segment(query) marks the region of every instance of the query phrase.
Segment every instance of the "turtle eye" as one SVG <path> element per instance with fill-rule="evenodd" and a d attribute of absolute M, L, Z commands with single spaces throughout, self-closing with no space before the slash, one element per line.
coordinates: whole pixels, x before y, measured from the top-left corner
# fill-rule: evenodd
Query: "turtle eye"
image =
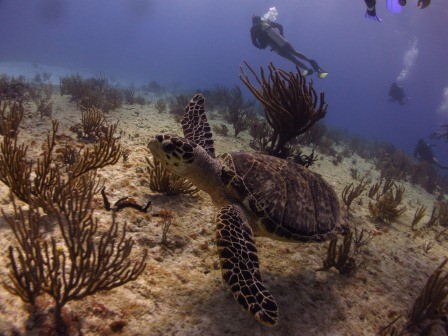
<path fill-rule="evenodd" d="M 185 143 L 183 141 L 179 139 L 175 139 L 174 141 L 173 139 L 174 144 L 178 147 L 183 147 L 181 146 Z"/>
<path fill-rule="evenodd" d="M 162 143 L 162 150 L 163 148 L 164 152 L 169 153 L 173 152 L 175 149 L 175 147 L 171 140 L 164 140 Z"/>

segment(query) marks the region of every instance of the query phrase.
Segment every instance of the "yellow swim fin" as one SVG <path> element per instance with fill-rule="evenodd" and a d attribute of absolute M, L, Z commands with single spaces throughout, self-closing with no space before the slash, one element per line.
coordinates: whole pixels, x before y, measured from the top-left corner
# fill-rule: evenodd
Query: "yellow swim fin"
<path fill-rule="evenodd" d="M 304 69 L 306 70 L 302 71 L 302 76 L 308 76 L 312 74 L 313 72 L 313 70 L 311 69 Z"/>
<path fill-rule="evenodd" d="M 318 75 L 318 77 L 322 79 L 326 77 L 328 74 L 328 72 L 319 72 Z"/>

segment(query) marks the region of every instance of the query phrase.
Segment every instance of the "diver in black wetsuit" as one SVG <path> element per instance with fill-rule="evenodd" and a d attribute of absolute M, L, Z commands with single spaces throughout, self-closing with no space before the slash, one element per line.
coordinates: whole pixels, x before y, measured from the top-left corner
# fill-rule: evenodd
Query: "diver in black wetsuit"
<path fill-rule="evenodd" d="M 329 73 L 320 68 L 316 61 L 308 58 L 303 54 L 295 50 L 283 35 L 283 25 L 267 20 L 262 20 L 260 16 L 253 16 L 252 21 L 253 25 L 250 31 L 253 45 L 260 49 L 264 49 L 268 46 L 281 56 L 291 61 L 304 71 L 301 74 L 305 76 L 313 74 L 314 70 L 319 78 L 325 78 Z M 313 69 L 309 68 L 299 60 L 297 58 L 309 62 Z"/>
<path fill-rule="evenodd" d="M 377 16 L 376 11 L 376 0 L 364 0 L 367 7 L 367 11 L 366 12 L 365 17 L 373 19 L 373 20 L 381 22 L 382 20 Z"/>
<path fill-rule="evenodd" d="M 443 129 L 438 131 L 437 131 L 433 133 L 428 137 L 431 139 L 435 139 L 439 140 L 443 138 L 447 141 L 448 141 L 448 124 L 444 124 L 439 126 Z"/>
<path fill-rule="evenodd" d="M 436 165 L 439 168 L 444 169 L 448 169 L 448 167 L 446 166 L 441 165 L 435 157 L 432 150 L 430 145 L 426 143 L 423 139 L 420 139 L 417 144 L 414 151 L 414 157 L 418 160 L 422 162 L 427 162 L 427 163 Z"/>
<path fill-rule="evenodd" d="M 376 11 L 376 0 L 364 0 L 365 3 L 367 7 L 367 11 L 366 12 L 365 17 L 381 22 L 382 20 L 377 16 Z M 418 0 L 417 2 L 417 6 L 421 9 L 423 9 L 429 6 L 431 2 L 431 0 Z M 399 5 L 404 6 L 406 5 L 406 0 L 398 0 Z"/>
<path fill-rule="evenodd" d="M 406 95 L 402 86 L 399 86 L 396 82 L 392 83 L 390 88 L 389 93 L 390 99 L 389 97 L 389 102 L 393 102 L 398 101 L 400 105 L 402 105 L 403 106 L 409 99 Z"/>
<path fill-rule="evenodd" d="M 431 0 L 418 0 L 417 2 L 417 6 L 421 9 L 423 9 L 427 7 L 431 4 Z M 405 6 L 406 4 L 406 0 L 399 0 L 399 4 L 402 6 Z"/>

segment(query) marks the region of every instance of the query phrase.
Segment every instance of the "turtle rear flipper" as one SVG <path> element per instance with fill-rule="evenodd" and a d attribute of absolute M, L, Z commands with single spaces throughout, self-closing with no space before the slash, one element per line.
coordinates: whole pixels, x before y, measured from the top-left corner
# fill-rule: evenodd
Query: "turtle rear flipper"
<path fill-rule="evenodd" d="M 261 279 L 257 251 L 254 242 L 252 231 L 248 224 L 244 221 L 241 209 L 236 205 L 230 205 L 220 209 L 218 216 L 217 231 L 216 230 L 218 252 L 220 259 L 223 280 L 230 288 L 235 298 L 243 309 L 247 311 L 254 316 L 257 320 L 266 325 L 274 325 L 277 323 L 278 313 L 277 305 L 273 297 L 265 287 Z"/>
<path fill-rule="evenodd" d="M 190 101 L 189 105 L 186 108 L 184 116 L 181 121 L 182 126 L 185 138 L 199 145 L 205 149 L 211 157 L 215 158 L 214 142 L 212 138 L 211 128 L 209 126 L 205 112 L 205 98 L 200 94 L 196 94 Z"/>

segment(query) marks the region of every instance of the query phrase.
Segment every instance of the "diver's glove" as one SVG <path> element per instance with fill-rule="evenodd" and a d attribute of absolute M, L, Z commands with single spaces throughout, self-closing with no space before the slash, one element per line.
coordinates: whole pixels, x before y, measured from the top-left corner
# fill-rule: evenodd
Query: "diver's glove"
<path fill-rule="evenodd" d="M 431 0 L 418 0 L 417 4 L 420 9 L 423 9 L 429 6 L 431 2 Z"/>

